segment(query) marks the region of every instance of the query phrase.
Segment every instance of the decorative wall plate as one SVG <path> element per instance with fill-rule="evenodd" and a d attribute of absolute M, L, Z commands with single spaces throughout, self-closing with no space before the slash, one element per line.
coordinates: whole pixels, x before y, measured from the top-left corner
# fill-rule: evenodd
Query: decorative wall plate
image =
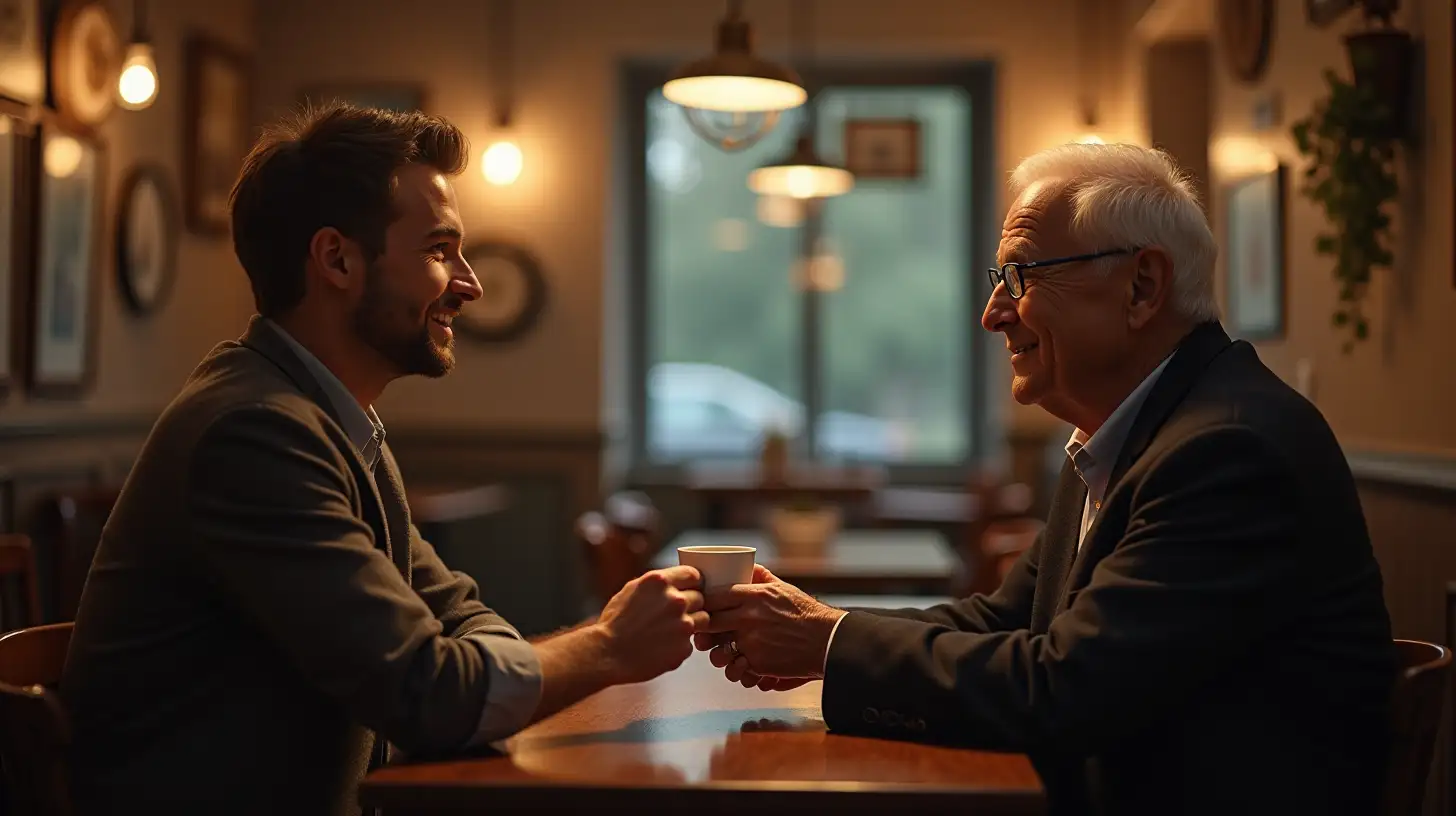
<path fill-rule="evenodd" d="M 514 340 L 525 334 L 535 323 L 547 302 L 547 286 L 537 258 L 522 247 L 500 242 L 478 244 L 467 251 L 466 259 L 474 271 L 483 291 L 481 299 L 466 304 L 454 324 L 476 339 L 491 342 L 506 342 Z"/>
<path fill-rule="evenodd" d="M 1259 80 L 1266 69 L 1273 36 L 1275 0 L 1218 0 L 1217 13 L 1217 27 L 1224 59 L 1233 76 L 1242 82 L 1253 83 Z"/>
<path fill-rule="evenodd" d="M 175 195 L 162 167 L 149 164 L 134 168 L 122 185 L 115 232 L 117 272 L 122 296 L 134 314 L 145 315 L 157 310 L 169 293 L 175 278 L 177 259 L 178 209 Z"/>
<path fill-rule="evenodd" d="M 113 21 L 105 5 L 97 0 L 68 0 L 59 14 L 52 46 L 52 92 L 57 111 L 66 127 L 88 132 L 100 125 L 114 109 L 122 57 L 121 44 Z"/>

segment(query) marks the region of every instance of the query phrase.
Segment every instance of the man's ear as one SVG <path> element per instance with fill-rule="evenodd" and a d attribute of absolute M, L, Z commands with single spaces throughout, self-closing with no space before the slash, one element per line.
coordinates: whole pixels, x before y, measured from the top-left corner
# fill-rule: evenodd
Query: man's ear
<path fill-rule="evenodd" d="M 1133 268 L 1128 285 L 1126 306 L 1129 328 L 1140 329 L 1164 308 L 1165 303 L 1172 297 L 1173 269 L 1171 259 L 1165 251 L 1157 247 L 1151 247 L 1138 251 L 1133 260 Z"/>
<path fill-rule="evenodd" d="M 309 253 L 312 266 L 318 270 L 321 278 L 326 285 L 342 290 L 350 288 L 352 278 L 359 272 L 361 260 L 358 256 L 358 250 L 356 245 L 335 228 L 327 226 L 317 231 L 310 242 Z"/>

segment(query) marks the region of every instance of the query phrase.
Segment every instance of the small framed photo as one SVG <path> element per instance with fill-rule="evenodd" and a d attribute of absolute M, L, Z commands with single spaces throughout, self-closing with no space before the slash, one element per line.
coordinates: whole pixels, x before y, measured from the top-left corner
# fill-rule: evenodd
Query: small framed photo
<path fill-rule="evenodd" d="M 194 34 L 186 42 L 186 88 L 184 104 L 184 179 L 185 219 L 188 230 L 199 235 L 224 236 L 229 230 L 229 195 L 251 144 L 251 108 L 250 62 L 242 53 L 215 39 Z"/>
<path fill-rule="evenodd" d="M 25 294 L 33 269 L 34 173 L 33 130 L 31 121 L 0 112 L 0 394 L 7 392 L 15 383 L 25 364 L 28 318 L 24 306 Z"/>
<path fill-rule="evenodd" d="M 43 0 L 0 0 L 0 96 L 26 105 L 37 106 L 43 103 L 46 89 L 47 71 L 43 40 Z"/>
<path fill-rule="evenodd" d="M 1357 4 L 1357 0 L 1305 0 L 1306 21 L 1311 25 L 1321 28 L 1327 27 Z"/>
<path fill-rule="evenodd" d="M 1231 328 L 1235 334 L 1249 340 L 1277 339 L 1285 335 L 1286 295 L 1285 195 L 1286 168 L 1279 166 L 1273 170 L 1245 178 L 1230 186 L 1226 197 L 1227 305 Z"/>
<path fill-rule="evenodd" d="M 115 223 L 115 258 L 117 278 L 124 301 L 133 315 L 144 316 L 152 313 L 166 300 L 176 276 L 178 211 L 168 173 L 161 165 L 148 163 L 133 167 L 123 182 Z"/>
<path fill-rule="evenodd" d="M 47 123 L 43 125 L 38 143 L 40 155 L 37 260 L 30 300 L 33 304 L 29 384 L 32 392 L 41 397 L 66 397 L 79 395 L 91 385 L 95 365 L 98 278 L 105 172 L 100 144 Z"/>
<path fill-rule="evenodd" d="M 333 83 L 306 87 L 301 94 L 301 101 L 308 104 L 319 105 L 337 101 L 361 107 L 382 109 L 399 112 L 423 111 L 426 103 L 424 88 L 420 84 L 409 83 L 380 82 L 376 83 Z"/>
<path fill-rule="evenodd" d="M 859 179 L 915 179 L 921 175 L 922 135 L 920 121 L 915 119 L 850 119 L 844 124 L 844 145 L 845 167 Z"/>

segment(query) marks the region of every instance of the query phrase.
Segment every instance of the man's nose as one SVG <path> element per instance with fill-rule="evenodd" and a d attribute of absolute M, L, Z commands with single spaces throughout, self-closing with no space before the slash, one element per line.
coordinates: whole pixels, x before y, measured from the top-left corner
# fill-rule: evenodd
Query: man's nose
<path fill-rule="evenodd" d="M 989 298 L 982 319 L 983 328 L 991 332 L 1000 332 L 1015 323 L 1019 319 L 1014 300 L 1008 295 L 1004 282 L 996 285 Z"/>
<path fill-rule="evenodd" d="M 483 295 L 483 289 L 469 263 L 461 260 L 457 268 L 457 273 L 453 276 L 449 286 L 449 290 L 461 296 L 466 302 L 480 299 Z"/>

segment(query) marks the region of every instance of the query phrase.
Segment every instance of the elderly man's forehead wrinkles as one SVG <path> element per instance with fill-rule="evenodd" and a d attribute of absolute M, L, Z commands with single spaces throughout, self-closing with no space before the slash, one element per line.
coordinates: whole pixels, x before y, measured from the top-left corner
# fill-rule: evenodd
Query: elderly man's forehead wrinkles
<path fill-rule="evenodd" d="M 1025 261 L 1036 251 L 1036 234 L 1042 222 L 1042 213 L 1035 209 L 1021 207 L 1009 213 L 1003 228 L 999 257 L 1001 263 L 1016 261 Z"/>

